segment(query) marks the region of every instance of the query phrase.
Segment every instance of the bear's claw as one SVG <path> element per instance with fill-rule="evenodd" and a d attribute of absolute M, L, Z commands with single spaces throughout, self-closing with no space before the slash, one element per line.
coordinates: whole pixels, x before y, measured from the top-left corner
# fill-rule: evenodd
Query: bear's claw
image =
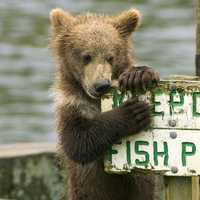
<path fill-rule="evenodd" d="M 126 71 L 120 75 L 119 80 L 119 85 L 121 89 L 122 90 L 141 91 L 145 91 L 154 87 L 157 86 L 158 83 L 160 79 L 159 74 L 159 73 L 152 68 L 150 67 L 145 66 L 142 66 L 138 67 L 134 67 L 130 68 Z"/>

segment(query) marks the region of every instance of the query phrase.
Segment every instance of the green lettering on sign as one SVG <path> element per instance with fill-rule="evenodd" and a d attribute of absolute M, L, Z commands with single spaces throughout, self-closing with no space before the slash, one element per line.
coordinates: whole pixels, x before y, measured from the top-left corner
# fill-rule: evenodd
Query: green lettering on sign
<path fill-rule="evenodd" d="M 140 150 L 140 147 L 143 146 L 148 146 L 149 144 L 149 142 L 145 141 L 136 141 L 135 144 L 135 153 L 138 155 L 143 155 L 145 159 L 143 160 L 136 159 L 135 161 L 136 165 L 145 166 L 147 166 L 149 162 L 149 153 L 143 150 Z"/>
<path fill-rule="evenodd" d="M 107 156 L 107 160 L 111 162 L 112 164 L 112 155 L 114 154 L 118 154 L 118 151 L 111 148 L 113 147 L 111 146 L 108 151 Z"/>
<path fill-rule="evenodd" d="M 127 161 L 128 165 L 131 165 L 131 148 L 130 141 L 127 141 L 126 144 L 126 148 L 127 152 L 126 150 L 127 156 Z"/>
<path fill-rule="evenodd" d="M 122 93 L 117 90 L 114 90 L 113 93 L 113 102 L 112 106 L 113 108 L 118 107 L 122 104 L 125 96 L 125 94 L 120 94 Z"/>
<path fill-rule="evenodd" d="M 200 114 L 197 110 L 197 98 L 200 97 L 200 92 L 195 92 L 192 94 L 193 104 L 193 108 L 192 106 L 193 112 L 193 116 L 200 116 Z"/>
<path fill-rule="evenodd" d="M 162 111 L 158 112 L 157 110 L 156 112 L 156 106 L 160 106 L 161 104 L 161 102 L 156 100 L 156 96 L 161 96 L 162 95 L 162 91 L 160 90 L 156 90 L 153 94 L 152 92 L 151 100 L 153 105 L 152 114 L 154 116 L 163 116 L 164 114 L 164 112 Z"/>
<path fill-rule="evenodd" d="M 196 147 L 194 143 L 190 142 L 183 142 L 182 145 L 182 165 L 185 166 L 186 166 L 187 162 L 186 164 L 186 160 L 187 156 L 193 156 L 196 152 Z M 189 151 L 187 150 L 188 148 L 189 146 L 191 150 Z"/>
<path fill-rule="evenodd" d="M 172 91 L 170 94 L 170 99 L 169 103 L 170 107 L 170 115 L 172 115 L 174 111 L 174 108 L 177 106 L 182 106 L 184 103 L 184 93 L 183 92 L 179 92 L 179 93 L 176 91 Z M 174 97 L 178 95 L 180 100 L 179 101 L 175 101 L 174 98 Z"/>
<path fill-rule="evenodd" d="M 158 165 L 158 156 L 164 157 L 164 166 L 167 166 L 168 164 L 169 155 L 168 154 L 168 146 L 167 142 L 163 142 L 164 150 L 162 151 L 158 151 L 158 144 L 157 142 L 153 142 L 154 156 L 154 163 L 157 167 Z"/>

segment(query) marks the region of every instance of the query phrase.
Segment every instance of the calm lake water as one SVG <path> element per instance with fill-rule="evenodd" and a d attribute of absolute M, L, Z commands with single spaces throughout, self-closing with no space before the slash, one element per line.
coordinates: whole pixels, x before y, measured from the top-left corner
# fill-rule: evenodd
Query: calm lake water
<path fill-rule="evenodd" d="M 55 141 L 56 137 L 53 117 L 53 105 L 49 90 L 53 77 L 54 65 L 47 48 L 48 37 L 49 33 L 49 25 L 48 14 L 51 9 L 57 7 L 61 7 L 67 10 L 77 13 L 87 11 L 110 13 L 116 13 L 128 8 L 133 7 L 139 8 L 143 15 L 143 23 L 141 27 L 135 35 L 135 46 L 138 64 L 147 64 L 154 67 L 159 70 L 162 76 L 166 76 L 170 74 L 185 74 L 190 75 L 194 74 L 195 34 L 195 17 L 194 2 L 190 0 L 179 0 L 163 1 L 159 0 L 115 1 L 92 1 L 80 0 L 33 0 L 29 1 L 25 0 L 1 0 L 0 3 L 0 101 L 0 144 L 19 142 L 41 141 Z"/>

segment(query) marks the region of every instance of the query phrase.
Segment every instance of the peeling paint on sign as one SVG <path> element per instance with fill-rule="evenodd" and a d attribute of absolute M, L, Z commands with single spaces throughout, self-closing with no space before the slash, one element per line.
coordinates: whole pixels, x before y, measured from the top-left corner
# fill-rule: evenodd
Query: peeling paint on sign
<path fill-rule="evenodd" d="M 195 77 L 177 77 L 166 80 L 163 80 L 158 87 L 142 95 L 139 95 L 139 98 L 148 102 L 153 105 L 151 129 L 129 137 L 124 139 L 111 147 L 105 159 L 105 170 L 110 173 L 122 173 L 129 172 L 134 169 L 140 169 L 158 173 L 165 175 L 176 176 L 187 176 L 200 175 L 200 80 Z M 137 94 L 132 94 L 129 92 L 123 94 L 115 88 L 102 102 L 102 111 L 106 111 L 118 106 L 126 100 Z"/>

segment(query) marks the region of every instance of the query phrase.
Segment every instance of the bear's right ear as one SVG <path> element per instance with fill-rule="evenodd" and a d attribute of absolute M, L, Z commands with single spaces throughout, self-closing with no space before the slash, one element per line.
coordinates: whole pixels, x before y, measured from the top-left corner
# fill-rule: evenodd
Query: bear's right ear
<path fill-rule="evenodd" d="M 55 8 L 57 9 L 53 9 L 50 13 L 50 20 L 52 25 L 56 32 L 57 31 L 62 30 L 64 27 L 67 31 L 70 28 L 71 24 L 75 21 L 75 17 L 73 17 L 70 13 L 66 12 L 63 10 L 59 8 Z"/>

